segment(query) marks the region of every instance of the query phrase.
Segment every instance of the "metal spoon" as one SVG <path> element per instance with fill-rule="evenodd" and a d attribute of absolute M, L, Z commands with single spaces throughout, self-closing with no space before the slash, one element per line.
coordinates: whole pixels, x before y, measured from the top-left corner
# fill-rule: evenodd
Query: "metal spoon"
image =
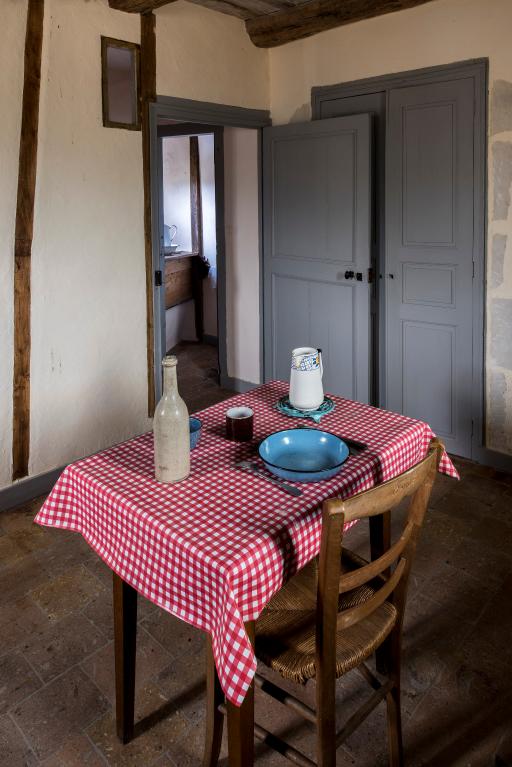
<path fill-rule="evenodd" d="M 237 463 L 235 467 L 251 472 L 260 476 L 289 494 L 296 497 L 300 496 L 304 493 L 302 490 L 291 485 L 276 477 L 269 476 L 256 464 L 244 460 Z"/>

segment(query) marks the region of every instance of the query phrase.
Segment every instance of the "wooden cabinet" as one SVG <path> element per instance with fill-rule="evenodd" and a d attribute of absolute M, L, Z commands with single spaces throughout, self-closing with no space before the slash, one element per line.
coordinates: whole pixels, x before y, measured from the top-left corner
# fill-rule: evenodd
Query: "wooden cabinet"
<path fill-rule="evenodd" d="M 165 258 L 165 272 L 164 276 L 165 292 L 165 308 L 168 309 L 190 299 L 194 298 L 193 261 L 198 255 L 190 252 L 177 255 L 169 256 Z"/>

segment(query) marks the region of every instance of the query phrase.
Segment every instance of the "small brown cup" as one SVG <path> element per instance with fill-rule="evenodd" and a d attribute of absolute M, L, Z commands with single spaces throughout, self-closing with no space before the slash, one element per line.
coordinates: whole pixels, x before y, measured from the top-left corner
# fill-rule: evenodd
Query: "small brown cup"
<path fill-rule="evenodd" d="M 228 439 L 239 442 L 250 441 L 253 436 L 254 414 L 252 409 L 245 406 L 229 408 L 226 412 L 226 432 Z"/>

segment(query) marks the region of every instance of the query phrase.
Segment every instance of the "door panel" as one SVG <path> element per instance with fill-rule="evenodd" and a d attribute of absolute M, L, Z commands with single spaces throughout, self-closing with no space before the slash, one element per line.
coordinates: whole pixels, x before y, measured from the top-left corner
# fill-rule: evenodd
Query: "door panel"
<path fill-rule="evenodd" d="M 371 122 L 367 114 L 297 125 L 264 129 L 264 286 L 265 308 L 265 378 L 289 379 L 291 351 L 294 347 L 308 345 L 322 348 L 324 352 L 324 386 L 328 391 L 364 401 L 369 401 L 370 339 L 370 296 L 368 270 L 370 266 Z M 360 273 L 361 280 L 345 276 L 345 272 Z"/>
<path fill-rule="evenodd" d="M 387 155 L 386 342 L 387 404 L 389 408 L 428 422 L 452 452 L 470 456 L 471 450 L 472 302 L 473 254 L 473 82 L 471 78 L 391 90 L 389 96 Z"/>
<path fill-rule="evenodd" d="M 353 221 L 354 217 L 353 180 L 354 166 L 354 137 L 351 133 L 316 139 L 297 139 L 281 142 L 275 156 L 275 196 L 275 210 L 280 212 L 274 219 L 273 250 L 275 256 L 323 261 L 327 260 L 340 261 L 352 260 L 354 241 Z"/>
<path fill-rule="evenodd" d="M 372 124 L 372 251 L 371 255 L 372 267 L 376 276 L 384 267 L 383 255 L 385 250 L 385 168 L 386 134 L 386 92 L 377 90 L 372 93 L 331 98 L 319 102 L 315 118 L 322 119 L 363 114 L 371 114 Z M 372 404 L 385 406 L 385 318 L 384 291 L 379 290 L 379 283 L 377 279 L 372 286 L 371 293 L 372 378 L 371 387 L 372 393 L 371 400 Z"/>

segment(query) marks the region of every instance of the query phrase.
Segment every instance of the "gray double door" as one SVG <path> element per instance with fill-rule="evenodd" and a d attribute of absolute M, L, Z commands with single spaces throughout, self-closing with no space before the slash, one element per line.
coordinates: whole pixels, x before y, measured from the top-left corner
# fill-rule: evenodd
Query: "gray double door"
<path fill-rule="evenodd" d="M 346 397 L 367 401 L 428 422 L 453 453 L 471 456 L 471 415 L 474 205 L 474 81 L 465 78 L 391 89 L 387 92 L 328 101 L 319 121 L 264 130 L 264 234 L 265 376 L 288 379 L 290 350 L 297 345 L 320 346 L 324 351 L 326 389 Z M 368 282 L 373 270 L 377 284 Z"/>

